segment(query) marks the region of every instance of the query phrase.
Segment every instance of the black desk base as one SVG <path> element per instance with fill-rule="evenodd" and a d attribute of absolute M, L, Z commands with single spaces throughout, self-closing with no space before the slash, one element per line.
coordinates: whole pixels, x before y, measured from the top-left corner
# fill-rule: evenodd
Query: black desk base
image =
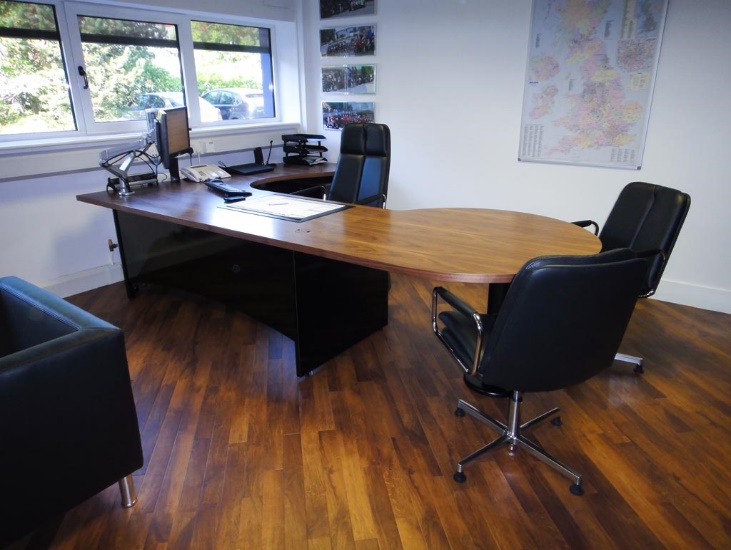
<path fill-rule="evenodd" d="M 127 292 L 130 299 L 137 293 L 140 283 L 153 283 L 185 290 L 224 302 L 277 330 L 294 341 L 296 353 L 296 374 L 303 376 L 388 323 L 388 272 L 381 271 L 260 244 L 115 210 L 114 216 Z M 234 345 L 223 341 L 221 345 Z"/>

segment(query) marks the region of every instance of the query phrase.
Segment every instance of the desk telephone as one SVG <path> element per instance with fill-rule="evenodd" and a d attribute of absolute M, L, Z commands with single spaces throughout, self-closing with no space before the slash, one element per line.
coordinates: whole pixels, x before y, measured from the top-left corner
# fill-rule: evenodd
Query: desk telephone
<path fill-rule="evenodd" d="M 227 178 L 231 175 L 219 166 L 207 164 L 208 165 L 197 165 L 186 167 L 181 167 L 179 170 L 182 177 L 195 182 L 203 182 L 215 178 Z"/>

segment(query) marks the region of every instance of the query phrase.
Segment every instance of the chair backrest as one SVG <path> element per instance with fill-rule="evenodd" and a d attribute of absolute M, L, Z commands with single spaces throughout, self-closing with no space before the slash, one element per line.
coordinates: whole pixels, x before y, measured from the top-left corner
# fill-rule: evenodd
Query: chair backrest
<path fill-rule="evenodd" d="M 390 129 L 385 124 L 365 123 L 346 124 L 342 130 L 340 154 L 335 173 L 327 198 L 336 201 L 354 204 L 359 204 L 384 207 L 387 194 L 390 169 L 391 146 Z"/>
<path fill-rule="evenodd" d="M 591 256 L 560 256 L 535 258 L 523 266 L 514 279 L 485 344 L 484 351 L 477 373 L 484 383 L 512 391 L 551 391 L 584 381 L 611 365 L 632 314 L 647 267 L 647 261 L 624 249 Z"/>
<path fill-rule="evenodd" d="M 680 191 L 658 185 L 641 182 L 628 183 L 621 192 L 599 235 L 603 251 L 619 248 L 629 248 L 638 253 L 650 251 L 662 251 L 650 258 L 650 264 L 641 294 L 647 296 L 653 294 L 657 288 L 689 209 L 691 200 L 689 195 Z"/>

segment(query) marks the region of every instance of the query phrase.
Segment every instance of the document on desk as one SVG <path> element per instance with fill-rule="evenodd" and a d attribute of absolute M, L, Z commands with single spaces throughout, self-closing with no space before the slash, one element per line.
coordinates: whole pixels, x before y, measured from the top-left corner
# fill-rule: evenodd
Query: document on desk
<path fill-rule="evenodd" d="M 351 207 L 347 205 L 329 202 L 323 200 L 279 195 L 270 195 L 266 196 L 248 198 L 240 203 L 222 205 L 221 208 L 237 211 L 262 215 L 300 222 L 339 211 Z"/>

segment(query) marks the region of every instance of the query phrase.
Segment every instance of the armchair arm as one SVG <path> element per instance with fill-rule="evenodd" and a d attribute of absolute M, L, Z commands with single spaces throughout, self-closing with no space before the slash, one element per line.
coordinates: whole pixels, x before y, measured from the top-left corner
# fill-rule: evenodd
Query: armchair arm
<path fill-rule="evenodd" d="M 573 224 L 584 228 L 592 226 L 594 227 L 593 231 L 594 235 L 598 235 L 599 229 L 598 223 L 592 220 L 578 220 L 580 221 L 576 221 L 572 222 Z"/>
<path fill-rule="evenodd" d="M 649 258 L 655 256 L 660 256 L 663 262 L 667 261 L 666 260 L 666 254 L 660 249 L 647 249 L 649 250 L 636 251 L 636 256 L 640 258 Z"/>
<path fill-rule="evenodd" d="M 437 302 L 439 297 L 453 308 L 466 317 L 474 318 L 479 317 L 479 313 L 474 308 L 450 291 L 442 287 L 436 287 L 433 291 L 433 317 L 436 312 Z"/>
<path fill-rule="evenodd" d="M 646 259 L 648 263 L 648 273 L 647 273 L 640 298 L 647 298 L 655 294 L 657 286 L 659 283 L 659 275 L 662 271 L 662 266 L 667 262 L 667 255 L 662 249 L 649 249 L 636 252 L 637 257 Z"/>
<path fill-rule="evenodd" d="M 386 201 L 387 199 L 385 194 L 377 194 L 358 200 L 356 204 L 361 205 L 372 205 L 372 203 L 379 203 L 376 205 L 384 209 L 386 206 Z"/>
<path fill-rule="evenodd" d="M 485 328 L 483 322 L 483 316 L 468 304 L 450 291 L 442 287 L 435 287 L 433 291 L 432 310 L 432 324 L 433 330 L 437 336 L 447 348 L 466 372 L 475 377 L 481 358 L 481 354 Z M 475 325 L 476 337 L 475 347 L 472 357 L 472 365 L 466 365 L 449 341 L 450 340 L 439 327 L 439 297 L 454 309 L 459 314 L 467 320 L 473 321 Z"/>
<path fill-rule="evenodd" d="M 314 198 L 326 199 L 327 195 L 327 187 L 324 185 L 319 185 L 315 186 L 302 189 L 298 190 L 290 193 L 290 195 L 299 196 Z"/>

